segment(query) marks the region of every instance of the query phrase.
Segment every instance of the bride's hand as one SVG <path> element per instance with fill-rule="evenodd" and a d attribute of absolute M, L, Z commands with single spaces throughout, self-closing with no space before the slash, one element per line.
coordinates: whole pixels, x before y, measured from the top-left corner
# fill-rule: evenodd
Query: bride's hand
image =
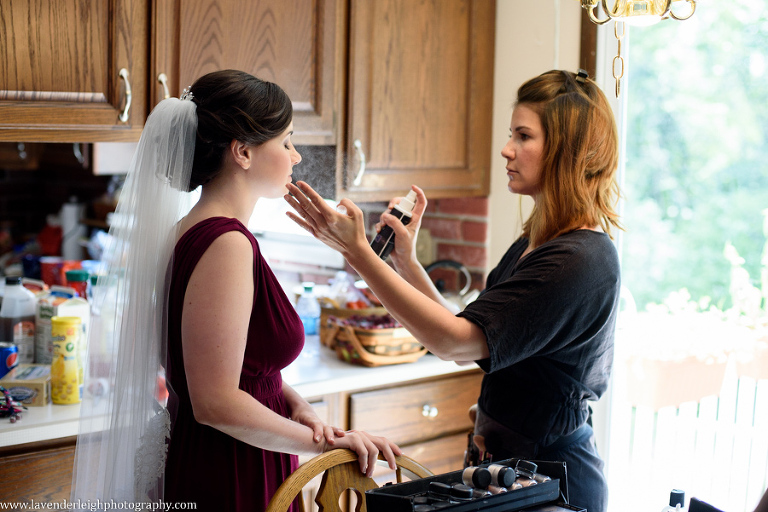
<path fill-rule="evenodd" d="M 329 445 L 333 446 L 339 437 L 344 437 L 345 433 L 342 429 L 325 424 L 317 415 L 311 406 L 308 403 L 306 406 L 295 408 L 292 413 L 291 419 L 312 429 L 313 431 L 313 438 L 316 443 L 320 443 L 324 440 Z"/>
<path fill-rule="evenodd" d="M 350 200 L 345 198 L 341 200 L 336 210 L 326 203 L 324 199 L 305 182 L 299 181 L 296 185 L 292 184 L 287 185 L 289 192 L 284 198 L 298 214 L 286 212 L 290 218 L 309 232 L 316 238 L 345 256 L 356 253 L 369 245 L 365 233 L 364 213 Z"/>
<path fill-rule="evenodd" d="M 363 431 L 350 430 L 346 432 L 344 437 L 337 439 L 331 449 L 338 448 L 347 448 L 352 450 L 357 453 L 361 472 L 368 477 L 372 476 L 376 461 L 380 452 L 383 455 L 390 468 L 396 470 L 396 456 L 402 455 L 402 450 L 394 443 L 383 437 L 375 436 Z"/>

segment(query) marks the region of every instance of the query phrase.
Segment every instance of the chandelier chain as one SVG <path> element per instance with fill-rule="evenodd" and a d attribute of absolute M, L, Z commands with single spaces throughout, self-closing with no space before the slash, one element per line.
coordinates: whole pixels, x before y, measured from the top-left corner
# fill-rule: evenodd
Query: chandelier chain
<path fill-rule="evenodd" d="M 620 94 L 620 82 L 624 75 L 625 71 L 625 62 L 621 54 L 622 46 L 622 40 L 625 35 L 626 29 L 624 22 L 615 21 L 614 32 L 618 45 L 618 49 L 617 56 L 613 58 L 612 71 L 615 82 L 615 94 L 617 99 Z M 621 24 L 621 33 L 618 32 L 620 22 Z M 617 62 L 619 65 L 619 72 L 617 72 Z"/>

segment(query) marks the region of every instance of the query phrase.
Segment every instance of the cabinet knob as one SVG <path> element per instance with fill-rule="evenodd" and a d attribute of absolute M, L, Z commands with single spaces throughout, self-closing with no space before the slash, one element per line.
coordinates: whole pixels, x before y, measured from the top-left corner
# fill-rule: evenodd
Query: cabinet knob
<path fill-rule="evenodd" d="M 164 73 L 160 73 L 157 78 L 158 82 L 162 85 L 163 91 L 163 99 L 166 99 L 170 97 L 170 94 L 168 86 L 168 78 L 166 74 Z"/>
<path fill-rule="evenodd" d="M 366 158 L 364 153 L 362 150 L 362 142 L 358 139 L 356 139 L 353 144 L 360 162 L 359 169 L 353 181 L 354 186 L 359 186 L 366 169 Z"/>
<path fill-rule="evenodd" d="M 122 113 L 118 117 L 119 120 L 124 123 L 128 121 L 130 108 L 131 107 L 132 95 L 130 83 L 128 76 L 128 71 L 126 68 L 122 68 L 119 72 L 119 77 L 125 81 L 125 91 L 126 99 L 125 106 Z"/>
<path fill-rule="evenodd" d="M 425 404 L 422 409 L 422 415 L 427 418 L 434 418 L 438 416 L 439 412 L 439 411 L 436 407 Z"/>

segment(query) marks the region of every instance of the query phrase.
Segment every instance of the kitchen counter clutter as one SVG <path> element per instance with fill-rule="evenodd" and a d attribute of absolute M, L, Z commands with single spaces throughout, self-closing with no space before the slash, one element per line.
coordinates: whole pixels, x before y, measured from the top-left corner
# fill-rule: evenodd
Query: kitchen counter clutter
<path fill-rule="evenodd" d="M 23 411 L 21 419 L 14 423 L 10 423 L 8 419 L 0 419 L 0 449 L 28 443 L 34 443 L 78 435 L 79 426 L 80 404 L 56 405 L 49 403 L 48 405 L 37 407 L 29 407 Z M 95 428 L 99 428 L 104 423 L 99 416 L 94 416 L 94 422 Z M 106 402 L 102 401 L 99 408 L 98 404 L 93 410 L 103 413 Z"/>
<path fill-rule="evenodd" d="M 462 467 L 468 432 L 471 427 L 468 411 L 479 395 L 482 373 L 476 365 L 460 366 L 429 354 L 412 363 L 374 367 L 355 365 L 341 361 L 333 350 L 321 345 L 319 336 L 308 336 L 302 353 L 283 373 L 283 379 L 311 403 L 319 417 L 328 423 L 347 429 L 365 430 L 387 437 L 398 444 L 406 453 L 436 474 L 452 471 Z M 29 407 L 15 424 L 0 419 L 0 479 L 3 483 L 3 501 L 29 504 L 31 500 L 45 502 L 69 499 L 79 421 L 80 405 L 49 405 L 40 407 Z M 373 478 L 381 485 L 394 479 L 387 468 L 378 468 Z M 97 415 L 92 417 L 90 428 L 94 431 L 103 428 L 104 420 L 98 413 L 99 407 L 104 408 L 106 400 L 96 405 Z"/>
<path fill-rule="evenodd" d="M 444 361 L 432 355 L 428 355 L 413 363 L 372 368 L 353 365 L 340 361 L 333 351 L 321 346 L 318 336 L 308 336 L 302 354 L 282 372 L 284 380 L 303 396 L 309 399 L 322 396 L 390 386 L 417 379 L 443 376 L 475 369 L 475 365 L 459 366 L 452 362 Z M 0 420 L 0 448 L 78 435 L 80 405 L 49 405 L 41 407 L 30 407 L 25 410 L 21 420 L 13 424 L 6 420 Z M 98 428 L 98 418 L 94 418 L 94 428 Z"/>

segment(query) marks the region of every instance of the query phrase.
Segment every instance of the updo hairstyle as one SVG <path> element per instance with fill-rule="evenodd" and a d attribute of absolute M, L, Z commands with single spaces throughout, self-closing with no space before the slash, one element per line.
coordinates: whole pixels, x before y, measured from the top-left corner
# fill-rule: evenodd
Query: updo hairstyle
<path fill-rule="evenodd" d="M 209 73 L 201 77 L 191 86 L 192 100 L 196 105 L 198 121 L 194 160 L 189 187 L 190 191 L 211 181 L 221 169 L 225 152 L 233 140 L 255 146 L 262 144 L 282 134 L 291 123 L 293 114 L 291 101 L 285 92 L 276 84 L 261 80 L 243 71 L 231 70 L 222 70 Z"/>

